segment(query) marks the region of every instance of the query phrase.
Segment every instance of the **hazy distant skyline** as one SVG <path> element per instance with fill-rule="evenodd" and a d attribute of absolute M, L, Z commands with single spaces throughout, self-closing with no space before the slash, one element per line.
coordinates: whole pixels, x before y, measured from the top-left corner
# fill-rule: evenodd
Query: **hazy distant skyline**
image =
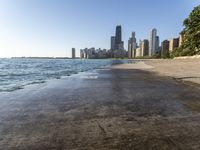
<path fill-rule="evenodd" d="M 115 34 L 115 29 L 116 25 L 122 25 L 122 38 L 125 43 L 125 47 L 127 50 L 127 43 L 132 31 L 136 32 L 137 43 L 141 39 L 149 39 L 149 33 L 152 28 L 156 28 L 160 37 L 160 41 L 174 37 L 178 37 L 180 31 L 183 29 L 182 22 L 189 14 L 194 7 L 200 4 L 197 0 L 151 0 L 153 1 L 145 0 L 0 0 L 0 57 L 33 56 L 47 56 L 62 57 L 71 56 L 71 48 L 75 46 L 77 56 L 79 56 L 79 49 L 87 47 L 105 48 L 110 49 L 110 37 Z"/>

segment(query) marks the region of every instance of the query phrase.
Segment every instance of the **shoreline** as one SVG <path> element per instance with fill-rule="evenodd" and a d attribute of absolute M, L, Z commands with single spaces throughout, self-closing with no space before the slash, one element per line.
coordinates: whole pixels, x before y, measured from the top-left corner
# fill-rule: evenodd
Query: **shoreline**
<path fill-rule="evenodd" d="M 122 62 L 125 60 L 115 60 L 121 62 L 118 64 L 119 63 L 99 67 L 99 68 L 82 72 L 76 73 L 69 76 L 62 76 L 61 78 L 57 79 L 49 79 L 40 83 L 28 84 L 11 91 L 4 91 L 0 92 L 0 96 L 3 93 L 11 93 L 16 91 L 25 89 L 31 87 L 39 86 L 43 84 L 47 84 L 49 82 L 55 82 L 63 79 L 76 77 L 79 76 L 92 72 L 94 72 L 100 69 L 106 69 L 110 68 L 117 69 L 133 69 L 149 71 L 158 74 L 158 75 L 170 77 L 178 81 L 182 82 L 186 84 L 193 85 L 197 86 L 200 85 L 200 67 L 198 70 L 198 66 L 200 66 L 200 59 L 198 58 L 185 58 L 181 59 L 128 59 L 124 61 L 132 61 L 135 63 Z"/>
<path fill-rule="evenodd" d="M 19 90 L 23 90 L 30 87 L 35 87 L 39 86 L 43 84 L 48 84 L 48 82 L 54 82 L 68 78 L 79 77 L 82 75 L 93 72 L 97 71 L 100 69 L 106 69 L 110 68 L 115 69 L 133 69 L 149 71 L 158 75 L 170 77 L 178 81 L 182 82 L 186 84 L 193 85 L 197 86 L 200 85 L 200 67 L 198 70 L 198 66 L 200 66 L 200 59 L 198 58 L 185 58 L 181 59 L 128 59 L 124 61 L 132 61 L 135 63 L 122 62 L 125 60 L 115 60 L 121 62 L 118 64 L 119 63 L 99 67 L 99 68 L 82 72 L 75 73 L 68 76 L 62 76 L 61 78 L 57 79 L 58 78 L 52 79 L 48 79 L 39 83 L 28 84 L 11 91 L 4 91 L 0 92 L 0 95 L 4 93 L 11 93 Z"/>

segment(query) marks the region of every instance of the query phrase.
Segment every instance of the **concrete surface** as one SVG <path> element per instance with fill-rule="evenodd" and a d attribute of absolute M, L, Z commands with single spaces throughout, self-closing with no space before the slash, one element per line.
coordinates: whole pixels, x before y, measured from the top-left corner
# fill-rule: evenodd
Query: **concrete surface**
<path fill-rule="evenodd" d="M 13 92 L 0 94 L 0 149 L 3 150 L 94 150 L 105 150 L 109 149 L 132 150 L 200 150 L 200 94 L 199 86 L 195 85 L 186 85 L 169 77 L 163 77 L 147 71 L 135 69 L 127 69 L 113 68 L 111 69 L 103 69 L 64 79 L 52 81 L 41 85 L 37 85 Z"/>

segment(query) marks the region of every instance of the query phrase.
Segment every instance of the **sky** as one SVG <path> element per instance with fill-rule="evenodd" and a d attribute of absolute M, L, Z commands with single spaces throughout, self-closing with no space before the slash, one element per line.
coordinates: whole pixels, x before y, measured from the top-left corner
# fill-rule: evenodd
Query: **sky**
<path fill-rule="evenodd" d="M 127 50 L 127 43 L 132 31 L 135 31 L 137 40 L 149 38 L 149 33 L 152 28 L 156 28 L 161 41 L 167 39 L 174 37 L 178 37 L 180 32 L 183 28 L 183 20 L 187 17 L 194 7 L 200 4 L 200 0 L 0 0 L 0 57 L 19 57 L 23 56 L 58 57 L 71 57 L 71 49 L 72 47 L 76 48 L 76 53 L 79 57 L 79 49 L 88 47 L 103 48 L 110 49 L 110 37 L 115 34 L 115 29 L 116 25 L 122 25 L 122 38 L 125 43 L 125 47 Z"/>

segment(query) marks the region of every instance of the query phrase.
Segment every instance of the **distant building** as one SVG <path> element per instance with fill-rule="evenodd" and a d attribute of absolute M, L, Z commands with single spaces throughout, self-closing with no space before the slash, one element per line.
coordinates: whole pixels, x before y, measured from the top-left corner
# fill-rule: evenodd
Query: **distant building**
<path fill-rule="evenodd" d="M 82 48 L 80 51 L 80 57 L 81 59 L 85 58 L 84 55 L 84 50 Z"/>
<path fill-rule="evenodd" d="M 116 29 L 115 40 L 115 49 L 119 49 L 119 45 L 123 44 L 122 43 L 122 30 L 120 25 L 118 25 L 117 27 L 116 25 Z"/>
<path fill-rule="evenodd" d="M 161 44 L 161 56 L 166 56 L 169 52 L 169 43 L 171 43 L 167 40 L 164 40 Z"/>
<path fill-rule="evenodd" d="M 93 47 L 87 50 L 87 59 L 92 59 L 96 58 L 95 52 L 95 48 Z"/>
<path fill-rule="evenodd" d="M 179 38 L 174 38 L 170 39 L 169 47 L 169 51 L 173 51 L 175 49 L 179 47 Z"/>
<path fill-rule="evenodd" d="M 132 32 L 132 36 L 133 37 L 129 38 L 128 43 L 128 57 L 130 58 L 134 58 L 135 56 L 135 51 L 137 47 L 136 37 L 135 36 L 135 32 Z"/>
<path fill-rule="evenodd" d="M 72 48 L 72 59 L 75 59 L 76 57 L 75 52 L 76 54 L 75 49 L 76 48 Z"/>
<path fill-rule="evenodd" d="M 111 36 L 111 50 L 114 50 L 115 48 L 115 36 Z"/>
<path fill-rule="evenodd" d="M 179 39 L 179 47 L 181 47 L 183 41 L 184 35 L 182 34 L 180 34 Z"/>
<path fill-rule="evenodd" d="M 121 43 L 117 45 L 118 49 L 116 50 L 124 50 L 124 42 L 122 40 Z"/>
<path fill-rule="evenodd" d="M 124 58 L 126 55 L 126 51 L 124 49 L 124 42 L 122 40 L 122 29 L 120 25 L 116 26 L 116 29 L 115 36 L 112 36 L 111 39 L 111 56 L 115 58 Z"/>
<path fill-rule="evenodd" d="M 155 49 L 155 54 L 157 54 L 161 51 L 159 51 L 159 44 L 160 46 L 159 42 L 160 44 L 159 40 L 159 36 L 156 36 Z"/>
<path fill-rule="evenodd" d="M 89 48 L 81 49 L 80 52 L 80 58 L 89 59 L 101 59 L 110 58 L 111 56 L 111 50 L 107 51 L 106 49 L 102 49 L 98 48 L 100 49 L 96 49 L 93 47 L 91 48 L 87 49 Z"/>
<path fill-rule="evenodd" d="M 146 38 L 144 41 L 143 39 L 141 46 L 142 44 L 141 49 L 141 55 L 144 56 L 148 56 L 149 54 L 149 42 Z"/>
<path fill-rule="evenodd" d="M 124 42 L 122 40 L 122 29 L 120 25 L 119 25 L 117 26 L 116 27 L 115 43 L 115 50 L 124 50 Z"/>
<path fill-rule="evenodd" d="M 150 33 L 149 46 L 149 56 L 152 56 L 156 54 L 156 43 L 159 41 L 156 41 L 157 31 L 155 28 L 153 29 L 152 29 Z"/>
<path fill-rule="evenodd" d="M 132 44 L 132 39 L 130 38 L 129 37 L 128 44 L 128 58 L 132 58 L 132 45 L 131 42 Z"/>
<path fill-rule="evenodd" d="M 114 58 L 123 58 L 127 56 L 127 52 L 124 50 L 117 50 L 119 51 L 114 51 Z"/>
<path fill-rule="evenodd" d="M 139 40 L 139 47 L 142 51 L 142 40 Z"/>
<path fill-rule="evenodd" d="M 141 57 L 142 56 L 141 51 L 141 50 L 142 49 L 138 48 L 137 47 L 135 57 Z"/>
<path fill-rule="evenodd" d="M 84 51 L 84 58 L 88 58 L 88 55 L 87 57 L 88 53 L 88 48 L 85 48 Z"/>

